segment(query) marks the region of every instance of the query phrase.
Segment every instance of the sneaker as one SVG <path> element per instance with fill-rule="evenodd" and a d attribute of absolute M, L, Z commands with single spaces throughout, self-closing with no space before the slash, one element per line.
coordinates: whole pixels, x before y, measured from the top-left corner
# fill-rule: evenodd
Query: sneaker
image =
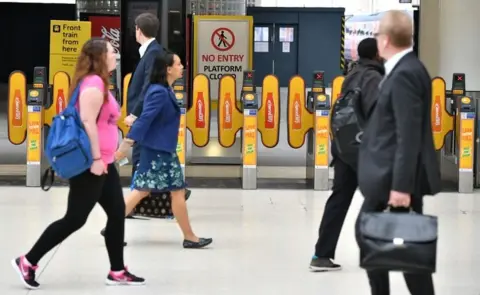
<path fill-rule="evenodd" d="M 13 267 L 17 273 L 19 275 L 22 282 L 27 289 L 34 290 L 39 289 L 40 285 L 35 279 L 35 274 L 38 267 L 39 266 L 35 266 L 27 265 L 26 261 L 24 256 L 23 256 L 12 260 L 11 263 Z"/>
<path fill-rule="evenodd" d="M 110 286 L 127 285 L 139 286 L 140 285 L 145 285 L 145 279 L 143 278 L 138 277 L 134 275 L 129 272 L 127 267 L 124 268 L 126 269 L 119 274 L 115 272 L 110 271 L 108 275 L 106 280 L 106 284 Z"/>
<path fill-rule="evenodd" d="M 340 270 L 341 270 L 341 265 L 334 263 L 332 259 L 328 258 L 322 258 L 315 256 L 314 256 L 311 261 L 310 265 L 310 269 L 315 272 L 335 271 Z"/>

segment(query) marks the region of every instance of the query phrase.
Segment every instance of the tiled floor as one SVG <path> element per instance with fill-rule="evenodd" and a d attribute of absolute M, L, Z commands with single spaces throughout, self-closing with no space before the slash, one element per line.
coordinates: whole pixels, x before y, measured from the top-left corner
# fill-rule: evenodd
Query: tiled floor
<path fill-rule="evenodd" d="M 213 248 L 206 250 L 185 250 L 181 248 L 181 237 L 174 220 L 127 220 L 127 234 L 126 261 L 132 272 L 148 279 L 147 285 L 140 287 L 107 287 L 103 284 L 108 268 L 107 256 L 99 231 L 105 223 L 105 216 L 99 207 L 95 208 L 86 226 L 42 260 L 39 279 L 43 289 L 29 293 L 41 295 L 97 295 L 101 294 L 124 295 L 181 295 L 231 295 L 297 295 L 311 294 L 340 295 L 369 295 L 369 290 L 365 274 L 358 266 L 358 252 L 353 234 L 353 224 L 362 201 L 361 197 L 357 196 L 348 215 L 337 253 L 337 262 L 343 264 L 345 270 L 334 273 L 309 273 L 308 266 L 319 222 L 328 193 L 311 191 L 263 190 L 252 191 L 232 190 L 194 189 L 189 205 L 192 223 L 198 235 L 214 237 Z M 440 216 L 440 235 L 438 263 L 438 272 L 435 276 L 437 295 L 480 295 L 480 229 L 480 195 L 442 194 L 434 198 L 426 198 L 426 212 Z M 0 233 L 2 237 L 0 256 L 0 295 L 27 294 L 10 266 L 10 258 L 27 251 L 47 224 L 64 214 L 67 188 L 55 188 L 46 193 L 39 190 L 19 187 L 2 187 L 0 195 Z M 408 294 L 401 275 L 391 274 L 392 295 Z"/>

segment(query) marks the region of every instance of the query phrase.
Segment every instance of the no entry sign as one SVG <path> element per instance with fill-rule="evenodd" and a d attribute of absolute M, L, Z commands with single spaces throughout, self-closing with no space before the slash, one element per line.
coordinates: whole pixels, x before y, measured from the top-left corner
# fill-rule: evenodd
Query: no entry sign
<path fill-rule="evenodd" d="M 194 75 L 200 74 L 204 74 L 210 79 L 210 88 L 211 98 L 214 100 L 218 99 L 218 84 L 221 77 L 228 74 L 236 77 L 237 87 L 237 98 L 239 97 L 243 78 L 243 71 L 252 69 L 252 34 L 253 18 L 248 16 L 218 17 L 214 16 L 194 16 L 194 26 L 195 30 L 194 37 Z"/>

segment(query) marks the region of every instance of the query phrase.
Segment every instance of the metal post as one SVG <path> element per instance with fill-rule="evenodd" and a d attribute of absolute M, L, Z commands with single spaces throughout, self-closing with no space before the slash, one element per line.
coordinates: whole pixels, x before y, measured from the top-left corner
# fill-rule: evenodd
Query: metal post
<path fill-rule="evenodd" d="M 243 167 L 242 172 L 242 189 L 257 189 L 257 158 L 258 148 L 257 127 L 258 99 L 253 82 L 254 80 L 254 71 L 244 71 L 244 76 L 241 96 L 241 100 L 243 104 L 243 121 L 242 144 L 242 161 Z"/>
<path fill-rule="evenodd" d="M 322 71 L 318 71 L 313 73 L 313 80 L 309 103 L 313 111 L 314 120 L 313 127 L 313 133 L 308 138 L 311 146 L 312 154 L 309 160 L 314 163 L 309 166 L 313 168 L 313 186 L 314 190 L 329 190 L 329 127 L 330 97 L 325 93 L 324 72 Z"/>
<path fill-rule="evenodd" d="M 41 184 L 41 178 L 43 170 L 42 164 L 44 141 L 43 118 L 43 105 L 48 91 L 47 74 L 45 67 L 34 67 L 34 77 L 32 89 L 29 89 L 27 97 L 27 141 L 26 160 L 27 164 L 26 175 L 26 187 L 39 187 Z"/>
<path fill-rule="evenodd" d="M 183 77 L 179 79 L 174 83 L 173 88 L 177 101 L 177 103 L 180 109 L 180 123 L 178 137 L 177 149 L 177 153 L 184 177 L 185 178 L 186 149 L 186 127 L 187 99 L 185 87 L 185 82 L 184 78 L 186 74 L 185 70 Z"/>
<path fill-rule="evenodd" d="M 458 166 L 459 176 L 458 191 L 461 193 L 473 193 L 474 181 L 473 166 L 474 168 L 474 148 L 476 116 L 475 107 L 475 102 L 470 96 L 465 96 L 460 99 L 459 106 L 460 117 L 459 128 L 459 146 L 458 153 L 459 157 Z"/>

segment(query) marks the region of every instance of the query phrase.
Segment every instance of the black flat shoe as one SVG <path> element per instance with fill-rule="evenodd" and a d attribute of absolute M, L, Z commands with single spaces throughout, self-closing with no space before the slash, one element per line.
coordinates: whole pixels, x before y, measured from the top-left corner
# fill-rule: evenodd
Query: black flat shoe
<path fill-rule="evenodd" d="M 100 233 L 101 233 L 101 235 L 105 237 L 105 229 L 106 228 L 102 229 Z M 127 246 L 127 242 L 124 242 L 123 246 L 124 244 L 124 247 Z"/>
<path fill-rule="evenodd" d="M 191 190 L 187 189 L 185 191 L 185 201 L 186 201 L 190 198 L 191 192 Z"/>
<path fill-rule="evenodd" d="M 209 245 L 213 242 L 213 239 L 211 238 L 199 238 L 199 241 L 197 242 L 186 240 L 183 241 L 183 247 L 186 249 L 198 249 L 203 248 Z"/>

